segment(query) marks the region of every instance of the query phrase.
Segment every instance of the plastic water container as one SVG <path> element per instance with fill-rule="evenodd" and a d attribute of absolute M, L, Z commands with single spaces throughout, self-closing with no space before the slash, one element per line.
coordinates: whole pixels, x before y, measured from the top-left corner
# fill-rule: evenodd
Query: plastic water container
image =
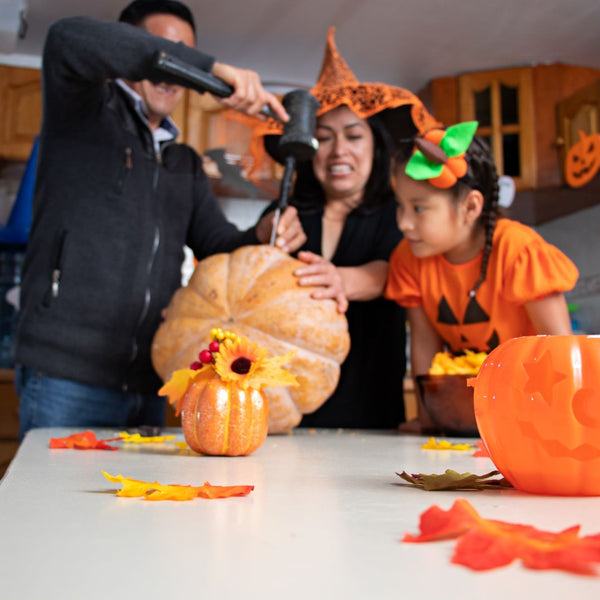
<path fill-rule="evenodd" d="M 16 330 L 19 314 L 19 296 L 22 267 L 25 255 L 25 245 L 17 244 L 0 244 L 0 368 L 14 368 L 14 335 Z"/>

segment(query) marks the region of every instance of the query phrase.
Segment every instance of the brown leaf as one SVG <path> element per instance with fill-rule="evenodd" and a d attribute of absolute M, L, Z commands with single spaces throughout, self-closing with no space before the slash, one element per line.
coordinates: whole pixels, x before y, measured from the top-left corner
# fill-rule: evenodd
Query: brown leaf
<path fill-rule="evenodd" d="M 500 475 L 499 471 L 495 470 L 483 475 L 476 475 L 469 473 L 459 473 L 453 470 L 449 469 L 442 474 L 409 474 L 405 471 L 396 474 L 407 482 L 426 491 L 461 490 L 475 490 L 507 488 L 512 487 L 510 483 L 502 477 L 493 480 L 495 476 Z"/>

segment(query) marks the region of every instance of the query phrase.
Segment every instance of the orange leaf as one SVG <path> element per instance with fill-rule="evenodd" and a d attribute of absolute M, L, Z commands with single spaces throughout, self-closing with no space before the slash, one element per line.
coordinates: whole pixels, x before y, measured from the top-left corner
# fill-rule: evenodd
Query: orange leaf
<path fill-rule="evenodd" d="M 88 430 L 80 433 L 76 433 L 65 437 L 57 438 L 50 438 L 49 447 L 53 449 L 63 449 L 94 450 L 116 450 L 119 448 L 108 445 L 105 440 L 96 438 L 94 432 Z"/>
<path fill-rule="evenodd" d="M 488 452 L 487 448 L 482 440 L 476 440 L 477 450 L 473 453 L 472 457 L 490 457 L 489 450 Z"/>
<path fill-rule="evenodd" d="M 156 501 L 165 500 L 187 501 L 198 497 L 212 499 L 248 495 L 255 487 L 251 485 L 241 486 L 213 486 L 206 482 L 201 486 L 180 485 L 176 484 L 164 485 L 157 482 L 152 483 L 126 478 L 121 475 L 113 476 L 103 471 L 103 475 L 111 482 L 122 483 L 123 488 L 117 491 L 117 496 L 124 497 L 143 497 L 148 500 Z"/>
<path fill-rule="evenodd" d="M 198 496 L 204 498 L 212 499 L 239 496 L 246 496 L 254 489 L 254 485 L 230 486 L 213 486 L 208 482 L 204 482 L 204 485 L 199 488 Z"/>
<path fill-rule="evenodd" d="M 459 538 L 451 562 L 465 566 L 475 570 L 486 570 L 506 565 L 517 559 L 521 560 L 524 566 L 533 569 L 557 569 L 579 574 L 592 575 L 597 573 L 592 563 L 600 563 L 600 534 L 579 537 L 579 526 L 575 526 L 558 533 L 543 531 L 531 526 L 481 518 L 466 500 L 458 498 L 449 510 L 445 511 L 437 506 L 432 506 L 420 516 L 420 534 L 416 536 L 406 534 L 402 540 L 406 542 L 423 542 L 453 538 Z"/>
<path fill-rule="evenodd" d="M 469 530 L 477 521 L 479 517 L 475 510 L 467 501 L 458 499 L 449 511 L 445 511 L 436 505 L 433 506 L 421 514 L 419 528 L 421 533 L 417 536 L 406 533 L 402 541 L 415 543 L 454 538 Z"/>
<path fill-rule="evenodd" d="M 174 372 L 170 380 L 163 385 L 158 391 L 158 395 L 163 396 L 168 396 L 168 400 L 170 404 L 175 405 L 176 413 L 178 417 L 181 411 L 185 394 L 191 385 L 195 382 L 202 379 L 211 379 L 214 375 L 214 370 L 211 365 L 211 368 L 205 368 L 197 370 L 189 369 L 181 369 Z"/>

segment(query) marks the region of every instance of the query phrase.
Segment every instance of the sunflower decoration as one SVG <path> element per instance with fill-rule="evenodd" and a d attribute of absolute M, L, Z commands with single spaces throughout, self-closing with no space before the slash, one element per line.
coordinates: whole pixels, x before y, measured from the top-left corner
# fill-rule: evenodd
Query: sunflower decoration
<path fill-rule="evenodd" d="M 407 175 L 416 180 L 428 180 L 431 185 L 441 189 L 448 189 L 455 185 L 458 179 L 466 175 L 468 169 L 465 154 L 472 141 L 478 126 L 478 121 L 470 121 L 451 126 L 446 129 L 432 129 L 422 136 L 415 139 L 416 148 L 405 169 Z"/>
<path fill-rule="evenodd" d="M 296 377 L 282 366 L 291 360 L 295 350 L 279 357 L 267 358 L 267 350 L 246 338 L 229 331 L 224 331 L 220 328 L 211 329 L 211 343 L 199 353 L 198 360 L 193 362 L 188 369 L 181 369 L 174 372 L 170 380 L 162 386 L 158 393 L 169 398 L 169 402 L 175 406 L 177 416 L 180 414 L 186 392 L 193 384 L 219 379 L 225 383 L 234 383 L 243 390 L 254 389 L 259 390 L 266 386 L 298 385 Z"/>

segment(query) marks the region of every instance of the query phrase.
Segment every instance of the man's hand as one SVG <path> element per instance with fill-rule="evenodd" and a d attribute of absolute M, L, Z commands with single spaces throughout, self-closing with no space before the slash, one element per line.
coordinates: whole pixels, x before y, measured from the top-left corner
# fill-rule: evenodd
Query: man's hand
<path fill-rule="evenodd" d="M 282 214 L 281 214 L 277 228 L 277 236 L 274 245 L 286 252 L 293 252 L 302 246 L 306 241 L 306 235 L 298 218 L 296 207 L 288 206 Z M 261 243 L 269 243 L 275 214 L 274 210 L 263 217 L 256 226 L 256 236 Z"/>
<path fill-rule="evenodd" d="M 284 122 L 289 121 L 289 116 L 277 97 L 263 88 L 259 75 L 255 71 L 238 68 L 227 64 L 215 62 L 211 72 L 234 88 L 234 93 L 227 98 L 216 98 L 224 106 L 252 115 L 261 117 L 258 112 L 266 105 Z"/>
<path fill-rule="evenodd" d="M 329 298 L 336 301 L 338 312 L 345 313 L 348 308 L 348 300 L 345 292 L 343 279 L 339 270 L 333 263 L 316 254 L 306 251 L 298 253 L 298 258 L 307 265 L 298 269 L 294 273 L 298 278 L 299 285 L 304 286 L 316 286 L 318 289 L 312 293 L 312 297 L 316 299 L 325 299 Z"/>

